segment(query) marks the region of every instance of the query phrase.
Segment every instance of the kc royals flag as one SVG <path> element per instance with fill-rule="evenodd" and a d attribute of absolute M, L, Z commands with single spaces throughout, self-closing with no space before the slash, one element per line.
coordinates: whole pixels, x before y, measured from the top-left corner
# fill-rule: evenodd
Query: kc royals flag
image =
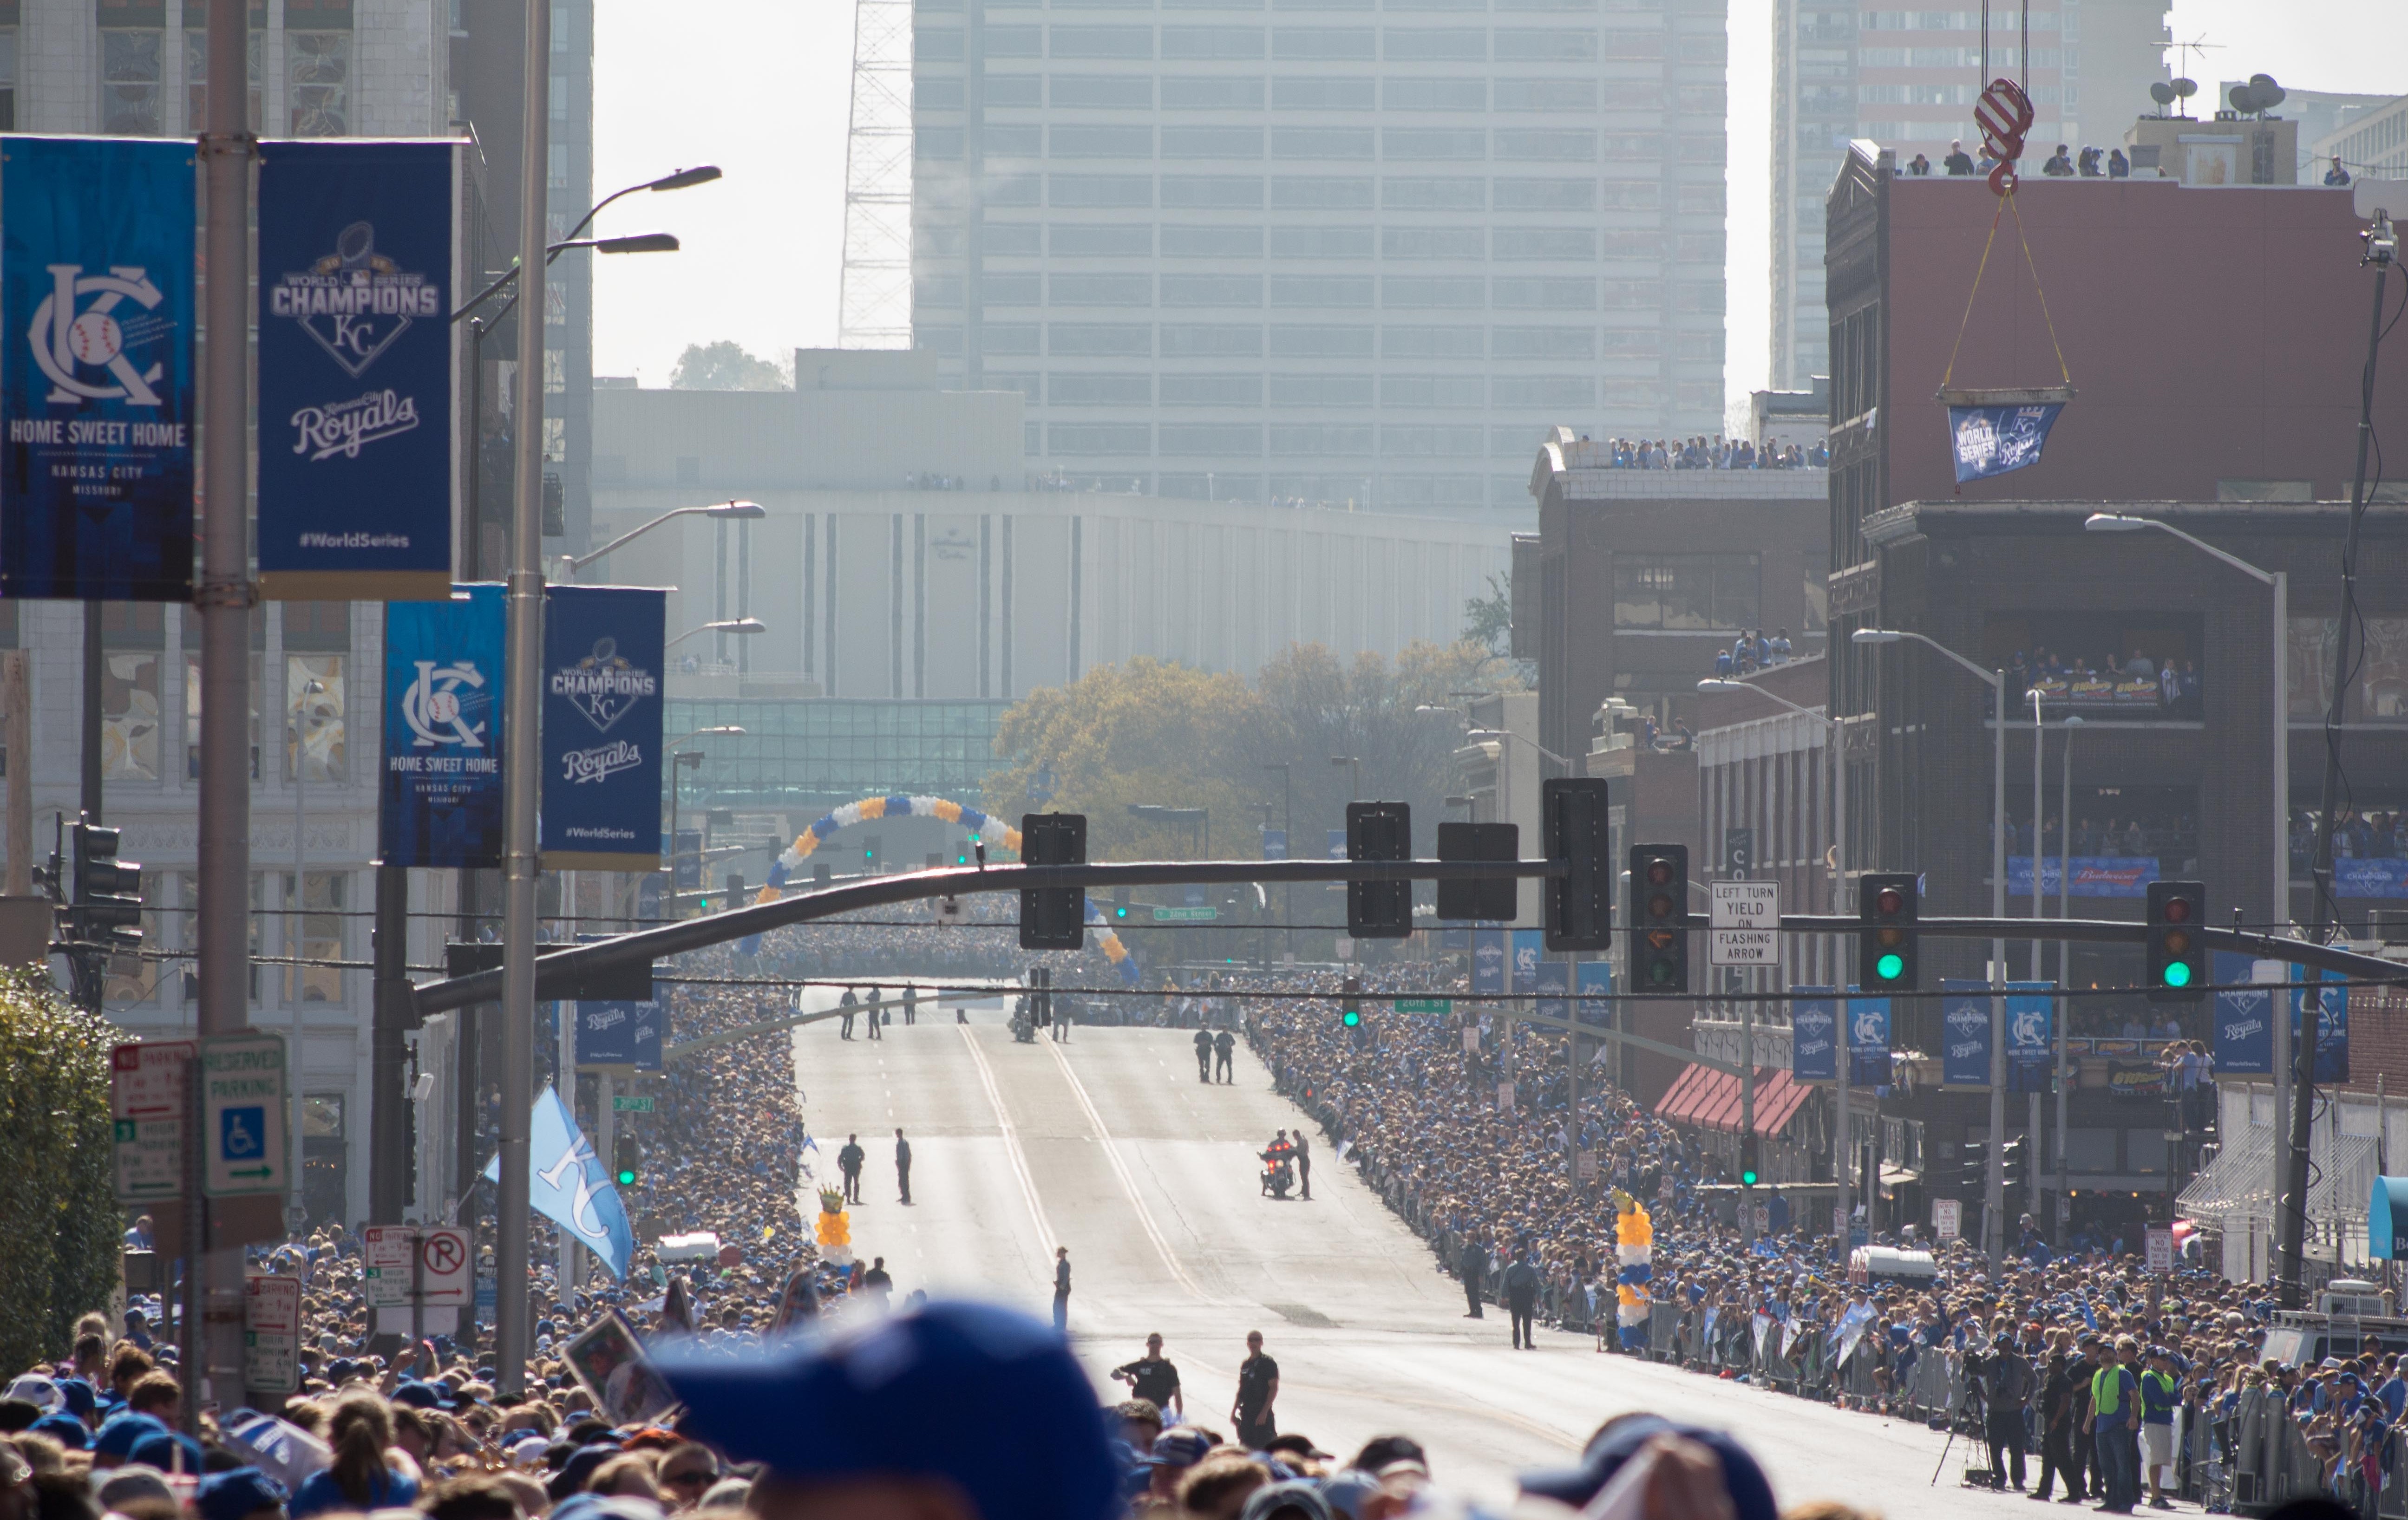
<path fill-rule="evenodd" d="M 556 1222 L 624 1280 L 633 1254 L 633 1235 L 624 1207 L 606 1169 L 553 1088 L 547 1087 L 536 1101 L 531 1121 L 530 1165 L 530 1204 L 535 1211 Z M 482 1172 L 486 1181 L 498 1183 L 500 1159 L 497 1154 Z"/>
<path fill-rule="evenodd" d="M 1791 1010 L 1793 1059 L 1792 1078 L 1798 1082 L 1837 1081 L 1838 1071 L 1836 1050 L 1837 1003 L 1830 987 L 1793 987 Z"/>
<path fill-rule="evenodd" d="M 2047 1092 L 2053 1090 L 2055 984 L 2047 982 L 2011 982 L 2007 983 L 2006 1014 L 2006 1050 L 2010 1090 L 2017 1092 Z"/>
<path fill-rule="evenodd" d="M 1848 999 L 1846 1011 L 1852 1085 L 1885 1089 L 1891 1079 L 1891 1003 L 1886 997 L 1853 997 Z"/>
<path fill-rule="evenodd" d="M 652 588 L 562 586 L 552 587 L 547 597 L 542 740 L 545 775 L 539 827 L 544 868 L 658 871 L 664 701 L 660 685 L 665 649 L 666 592 Z"/>
<path fill-rule="evenodd" d="M 56 138 L 11 135 L 0 155 L 0 419 L 7 452 L 0 456 L 0 597 L 189 602 L 193 592 L 194 471 L 193 354 L 196 312 L 194 154 L 191 143 L 112 137 Z"/>
<path fill-rule="evenodd" d="M 2271 985 L 2250 986 L 2255 958 L 2236 952 L 2211 951 L 2211 974 L 2218 989 L 2212 998 L 2214 1022 L 2213 1069 L 2217 1077 L 2272 1074 L 2273 995 L 2276 989 Z"/>
<path fill-rule="evenodd" d="M 459 587 L 447 601 L 397 601 L 387 605 L 384 721 L 380 805 L 380 862 L 388 866 L 494 869 L 502 864 L 504 810 L 502 724 L 506 621 L 503 586 L 480 584 Z"/>
<path fill-rule="evenodd" d="M 2063 403 L 1997 406 L 1950 406 L 1948 409 L 1951 444 L 1957 483 L 2005 474 L 2037 464 Z"/>
<path fill-rule="evenodd" d="M 1986 1086 L 1990 1083 L 1991 1017 L 1991 991 L 1985 982 L 1970 979 L 1943 979 L 1942 982 L 1942 1076 L 1943 1085 Z"/>
<path fill-rule="evenodd" d="M 1500 929 L 1480 929 L 1474 931 L 1471 965 L 1471 991 L 1476 995 L 1500 995 L 1508 991 L 1507 966 L 1508 958 L 1507 931 Z"/>
<path fill-rule="evenodd" d="M 272 597 L 403 600 L 446 596 L 451 574 L 454 452 L 452 395 L 456 331 L 449 320 L 453 283 L 457 147 L 450 142 L 276 141 L 262 147 L 258 225 L 258 549 L 263 594 Z"/>

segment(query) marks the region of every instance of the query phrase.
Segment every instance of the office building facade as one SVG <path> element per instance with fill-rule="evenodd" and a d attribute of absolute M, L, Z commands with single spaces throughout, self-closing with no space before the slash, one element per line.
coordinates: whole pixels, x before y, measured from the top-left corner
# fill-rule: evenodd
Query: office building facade
<path fill-rule="evenodd" d="M 2026 174 L 2036 174 L 2057 144 L 2114 146 L 2133 119 L 2155 109 L 2146 87 L 2166 78 L 2166 0 L 2062 0 L 2028 10 L 2029 58 L 2023 57 L 2026 13 L 2001 7 L 1989 14 L 1985 54 L 1983 10 L 1899 11 L 1838 7 L 1822 0 L 1775 0 L 1772 60 L 1771 276 L 1771 384 L 1776 389 L 1803 390 L 1832 366 L 1823 283 L 1825 203 L 1855 138 L 1868 138 L 1894 151 L 1901 169 L 1921 152 L 1938 175 L 1953 139 L 1978 159 L 1981 146 L 1971 109 L 1988 79 L 2005 76 L 2026 83 L 2037 117 L 2027 136 Z"/>
<path fill-rule="evenodd" d="M 937 351 L 953 384 L 1023 392 L 1028 474 L 1194 499 L 1348 503 L 1414 512 L 1526 508 L 1529 452 L 1547 423 L 1655 437 L 1717 430 L 1723 409 L 1725 7 L 1721 0 L 1347 0 L 1082 7 L 923 0 L 916 16 L 912 258 L 914 345 Z"/>

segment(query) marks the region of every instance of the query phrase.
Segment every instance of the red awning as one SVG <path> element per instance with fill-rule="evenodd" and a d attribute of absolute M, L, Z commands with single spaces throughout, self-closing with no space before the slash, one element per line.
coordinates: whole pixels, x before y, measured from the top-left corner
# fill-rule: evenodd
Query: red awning
<path fill-rule="evenodd" d="M 1655 1110 L 1658 1118 L 1727 1133 L 1739 1133 L 1743 1102 L 1741 1080 L 1735 1075 L 1691 1062 L 1682 1071 Z M 1789 1124 L 1803 1104 L 1811 1089 L 1795 1082 L 1787 1070 L 1776 1068 L 1758 1068 L 1755 1078 L 1754 1127 L 1759 1135 L 1777 1135 Z"/>

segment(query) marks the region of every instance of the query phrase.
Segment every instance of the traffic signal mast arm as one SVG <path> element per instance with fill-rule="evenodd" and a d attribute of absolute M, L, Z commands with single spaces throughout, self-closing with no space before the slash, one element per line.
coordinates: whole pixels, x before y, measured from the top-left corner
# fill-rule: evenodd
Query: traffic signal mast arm
<path fill-rule="evenodd" d="M 612 967 L 692 951 L 783 927 L 885 906 L 966 894 L 1039 888 L 1342 882 L 1348 880 L 1419 880 L 1547 879 L 1568 874 L 1566 863 L 1541 860 L 1454 861 L 1416 860 L 1391 862 L 1322 860 L 1112 863 L 1066 867 L 997 866 L 915 872 L 834 886 L 710 917 L 679 922 L 540 954 L 537 961 L 538 999 L 556 998 L 577 979 Z M 2144 944 L 2148 925 L 2133 921 L 1924 916 L 1915 926 L 1926 937 L 1984 939 L 2039 938 L 2087 942 Z M 2401 963 L 2283 937 L 2207 926 L 2199 932 L 2206 945 L 2385 982 L 2408 978 Z M 423 1015 L 494 1001 L 501 997 L 501 973 L 495 969 L 416 985 L 416 1006 Z M 1784 933 L 1856 935 L 1866 926 L 1856 915 L 1784 914 L 1776 926 Z M 1682 928 L 1705 930 L 1710 918 L 1691 911 L 1681 919 Z"/>

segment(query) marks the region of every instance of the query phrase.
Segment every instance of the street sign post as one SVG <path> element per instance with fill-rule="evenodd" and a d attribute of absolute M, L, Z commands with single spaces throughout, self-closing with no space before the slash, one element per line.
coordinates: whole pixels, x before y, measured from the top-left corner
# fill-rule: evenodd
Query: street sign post
<path fill-rule="evenodd" d="M 612 1111 L 617 1112 L 629 1112 L 651 1113 L 654 1111 L 654 1097 L 648 1095 L 614 1095 L 612 1098 Z"/>
<path fill-rule="evenodd" d="M 244 1327 L 246 1339 L 246 1384 L 253 1399 L 265 1393 L 284 1398 L 299 1391 L 298 1354 L 301 1311 L 301 1283 L 297 1278 L 252 1271 L 246 1276 Z"/>
<path fill-rule="evenodd" d="M 465 1228 L 444 1226 L 419 1229 L 416 1252 L 416 1278 L 420 1302 L 427 1308 L 458 1308 L 470 1303 L 472 1291 L 469 1235 Z"/>
<path fill-rule="evenodd" d="M 1711 882 L 1710 965 L 1716 967 L 1778 967 L 1780 963 L 1779 885 L 1774 882 L 1719 881 Z"/>
<path fill-rule="evenodd" d="M 1935 1236 L 1943 1240 L 1958 1239 L 1961 1227 L 1962 1201 L 1953 1198 L 1933 1199 L 1932 1224 Z"/>
<path fill-rule="evenodd" d="M 2151 1226 L 2144 1229 L 2145 1270 L 2153 1275 L 2171 1274 L 2174 1269 L 2174 1253 L 2172 1227 Z"/>
<path fill-rule="evenodd" d="M 367 1302 L 371 1308 L 407 1307 L 410 1302 L 415 1285 L 417 1259 L 416 1231 L 413 1226 L 399 1225 L 370 1225 L 363 1230 L 364 1287 Z"/>
<path fill-rule="evenodd" d="M 1429 997 L 1400 997 L 1393 1000 L 1394 1011 L 1400 1014 L 1410 1013 L 1451 1015 L 1453 1011 L 1452 999 Z"/>
<path fill-rule="evenodd" d="M 287 1128 L 286 1043 L 281 1036 L 269 1032 L 248 1031 L 201 1040 L 203 1192 L 208 1197 L 288 1191 L 290 1186 Z"/>
<path fill-rule="evenodd" d="M 196 1049 L 192 1041 L 124 1042 L 111 1052 L 112 1133 L 117 1199 L 129 1204 L 180 1197 L 184 1187 L 184 1137 L 190 1111 L 190 1068 Z"/>
<path fill-rule="evenodd" d="M 1197 907 L 1154 907 L 1152 911 L 1154 922 L 1158 924 L 1215 922 L 1218 916 L 1218 909 L 1211 906 Z"/>

